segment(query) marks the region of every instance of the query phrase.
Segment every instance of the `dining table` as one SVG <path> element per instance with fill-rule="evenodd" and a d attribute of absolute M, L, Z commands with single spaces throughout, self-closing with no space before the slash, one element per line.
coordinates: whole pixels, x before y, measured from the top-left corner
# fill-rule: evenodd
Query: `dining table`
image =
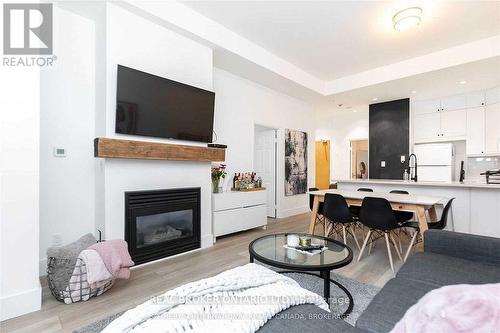
<path fill-rule="evenodd" d="M 398 211 L 412 212 L 416 215 L 419 225 L 419 230 L 422 235 L 428 228 L 428 221 L 433 222 L 437 221 L 436 206 L 442 206 L 446 202 L 446 198 L 433 196 L 409 194 L 401 194 L 381 192 L 370 192 L 331 189 L 327 190 L 319 190 L 306 192 L 310 195 L 314 196 L 309 228 L 309 233 L 314 234 L 318 213 L 319 202 L 324 202 L 325 194 L 330 193 L 342 195 L 346 200 L 349 206 L 361 206 L 362 202 L 365 197 L 370 197 L 383 198 L 389 201 L 393 210 Z M 429 221 L 427 217 L 429 215 Z"/>

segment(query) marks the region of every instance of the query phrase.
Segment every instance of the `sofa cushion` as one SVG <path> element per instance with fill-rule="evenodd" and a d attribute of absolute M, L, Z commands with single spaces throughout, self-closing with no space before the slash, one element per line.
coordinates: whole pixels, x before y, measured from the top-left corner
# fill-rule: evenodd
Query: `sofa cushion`
<path fill-rule="evenodd" d="M 258 330 L 258 333 L 300 333 L 304 332 L 327 333 L 362 333 L 365 332 L 352 326 L 343 320 L 335 318 L 332 314 L 325 311 L 314 305 L 308 304 L 294 306 L 281 312 L 274 317 Z"/>
<path fill-rule="evenodd" d="M 409 308 L 428 292 L 438 287 L 432 284 L 398 277 L 389 281 L 379 293 L 374 298 L 356 322 L 356 327 L 370 332 L 374 332 L 378 333 L 389 332 L 404 315 Z"/>
<path fill-rule="evenodd" d="M 464 259 L 432 253 L 418 253 L 409 258 L 405 265 L 402 266 L 397 275 L 397 277 L 430 283 L 439 286 L 458 284 L 475 284 L 496 283 L 500 283 L 500 267 L 495 265 L 486 264 L 481 262 L 476 262 Z"/>

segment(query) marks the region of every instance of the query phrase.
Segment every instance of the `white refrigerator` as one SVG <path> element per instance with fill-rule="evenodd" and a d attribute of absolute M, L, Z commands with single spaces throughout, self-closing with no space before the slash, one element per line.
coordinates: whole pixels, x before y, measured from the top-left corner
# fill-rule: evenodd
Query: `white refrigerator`
<path fill-rule="evenodd" d="M 434 143 L 430 144 L 418 144 L 414 146 L 414 152 L 417 157 L 418 167 L 418 181 L 426 181 L 449 182 L 453 180 L 455 166 L 454 147 L 452 143 Z"/>

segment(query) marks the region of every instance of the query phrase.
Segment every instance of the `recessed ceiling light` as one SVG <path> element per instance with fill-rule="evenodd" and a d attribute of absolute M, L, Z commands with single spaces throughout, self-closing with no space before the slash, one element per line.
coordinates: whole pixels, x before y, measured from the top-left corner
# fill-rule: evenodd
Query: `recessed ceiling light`
<path fill-rule="evenodd" d="M 400 11 L 393 16 L 392 20 L 394 29 L 397 31 L 402 31 L 419 25 L 421 21 L 422 9 L 419 7 L 410 7 Z"/>
<path fill-rule="evenodd" d="M 418 92 L 414 90 L 410 92 L 413 94 L 416 94 Z"/>
<path fill-rule="evenodd" d="M 461 85 L 462 83 L 462 85 L 467 83 L 468 82 L 464 80 L 459 82 Z"/>
<path fill-rule="evenodd" d="M 373 101 L 377 101 L 379 99 L 376 97 L 371 100 Z"/>
<path fill-rule="evenodd" d="M 358 111 L 357 110 L 353 110 L 353 113 L 357 113 Z"/>

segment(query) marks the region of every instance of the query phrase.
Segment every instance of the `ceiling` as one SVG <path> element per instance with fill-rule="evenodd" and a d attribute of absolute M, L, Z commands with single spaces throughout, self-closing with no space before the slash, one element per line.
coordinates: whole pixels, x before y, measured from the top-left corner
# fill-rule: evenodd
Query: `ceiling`
<path fill-rule="evenodd" d="M 461 65 L 391 81 L 363 88 L 357 89 L 327 97 L 321 102 L 321 106 L 325 107 L 329 110 L 356 111 L 366 110 L 366 105 L 381 102 L 404 98 L 411 98 L 416 100 L 436 98 L 481 90 L 491 88 L 500 85 L 500 57 L 495 57 L 462 65 Z M 372 100 L 377 97 L 376 101 Z"/>
<path fill-rule="evenodd" d="M 405 1 L 230 1 L 188 1 L 183 4 L 306 71 L 323 80 L 331 80 L 412 58 L 480 39 L 500 34 L 500 1 Z M 398 32 L 392 29 L 391 18 L 399 10 L 416 4 L 424 9 L 421 25 L 411 30 Z"/>

